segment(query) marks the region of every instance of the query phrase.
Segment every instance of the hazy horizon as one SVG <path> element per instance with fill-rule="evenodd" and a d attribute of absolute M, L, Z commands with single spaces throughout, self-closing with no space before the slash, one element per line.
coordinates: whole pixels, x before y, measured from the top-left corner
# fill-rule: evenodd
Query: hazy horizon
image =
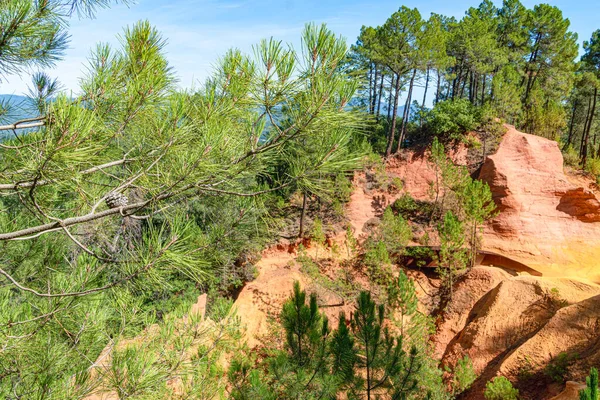
<path fill-rule="evenodd" d="M 401 6 L 417 7 L 425 18 L 433 12 L 460 18 L 469 7 L 476 7 L 480 0 L 457 0 L 450 3 L 445 0 L 435 0 L 425 3 L 415 0 L 408 0 L 400 2 L 384 0 L 375 4 L 360 0 L 351 0 L 343 2 L 310 0 L 305 2 L 290 0 L 279 2 L 268 0 L 253 1 L 235 0 L 176 0 L 166 4 L 158 0 L 141 0 L 129 6 L 119 5 L 99 11 L 93 20 L 74 17 L 70 21 L 71 41 L 64 57 L 54 68 L 45 70 L 50 76 L 58 78 L 66 92 L 78 93 L 78 81 L 85 73 L 87 57 L 98 42 L 108 42 L 116 47 L 124 28 L 146 18 L 161 32 L 168 42 L 166 49 L 167 57 L 178 79 L 179 87 L 186 88 L 197 86 L 208 76 L 219 57 L 234 46 L 245 52 L 250 52 L 253 45 L 263 38 L 273 37 L 299 47 L 300 33 L 306 22 L 327 23 L 328 27 L 338 34 L 345 37 L 349 45 L 355 42 L 362 25 L 376 26 L 383 24 L 388 17 Z M 582 42 L 588 39 L 596 28 L 596 15 L 600 15 L 600 2 L 587 1 L 579 2 L 560 0 L 546 3 L 558 6 L 571 21 L 571 30 L 579 34 L 580 53 Z M 20 76 L 10 76 L 0 84 L 0 93 L 20 95 L 26 93 L 30 80 L 28 73 Z M 541 1 L 522 0 L 525 6 L 532 7 Z M 502 0 L 495 0 L 495 4 L 500 5 Z M 419 98 L 418 90 L 415 98 Z"/>

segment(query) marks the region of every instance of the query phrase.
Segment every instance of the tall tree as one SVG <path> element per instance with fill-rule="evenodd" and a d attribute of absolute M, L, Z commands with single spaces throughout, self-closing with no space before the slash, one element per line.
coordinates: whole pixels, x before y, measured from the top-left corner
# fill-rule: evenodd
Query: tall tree
<path fill-rule="evenodd" d="M 524 128 L 531 132 L 537 131 L 541 135 L 554 136 L 564 125 L 564 111 L 561 105 L 570 92 L 574 77 L 575 65 L 574 60 L 577 55 L 577 35 L 569 30 L 570 21 L 563 17 L 562 11 L 556 7 L 545 4 L 535 5 L 528 15 L 529 41 L 527 59 L 524 70 L 524 74 L 520 85 L 523 92 L 522 102 L 525 113 Z"/>
<path fill-rule="evenodd" d="M 439 97 L 439 90 L 441 82 L 442 71 L 444 71 L 451 66 L 454 61 L 452 57 L 448 55 L 447 48 L 448 41 L 450 37 L 447 18 L 438 14 L 432 13 L 430 17 L 425 24 L 423 33 L 420 39 L 419 49 L 420 53 L 419 56 L 423 63 L 421 67 L 424 69 L 425 77 L 423 100 L 420 106 L 425 107 L 428 91 L 431 72 L 436 71 L 437 73 L 436 103 Z"/>
<path fill-rule="evenodd" d="M 392 118 L 386 150 L 386 156 L 390 156 L 392 151 L 396 128 L 398 105 L 400 94 L 401 82 L 409 72 L 414 72 L 418 67 L 418 40 L 422 33 L 423 23 L 419 10 L 402 6 L 399 10 L 392 14 L 385 23 L 378 31 L 378 43 L 376 55 L 378 61 L 394 74 L 395 84 L 393 88 L 393 99 Z M 403 125 L 407 119 L 403 118 Z M 412 93 L 410 88 L 408 96 Z M 414 78 L 410 81 L 414 83 Z M 402 146 L 399 141 L 398 146 Z M 405 115 L 407 111 L 405 106 Z"/>
<path fill-rule="evenodd" d="M 600 30 L 596 30 L 589 41 L 584 41 L 583 47 L 585 52 L 582 58 L 582 70 L 592 72 L 598 81 L 600 78 Z M 598 92 L 598 86 L 597 84 L 593 86 L 592 105 L 589 112 L 589 116 L 583 136 L 583 142 L 581 156 L 582 167 L 585 168 L 588 156 L 588 150 L 590 134 L 596 111 L 596 107 Z"/>
<path fill-rule="evenodd" d="M 354 388 L 355 394 L 364 396 L 368 400 L 375 399 L 380 390 L 386 390 L 393 399 L 402 399 L 409 394 L 417 390 L 417 382 L 416 375 L 420 367 L 416 349 L 413 345 L 408 355 L 403 348 L 402 336 L 395 338 L 384 325 L 385 307 L 374 302 L 369 292 L 361 292 L 357 301 L 357 308 L 352 319 L 352 329 L 355 336 L 359 355 L 359 363 L 365 370 L 365 380 Z M 393 381 L 396 385 L 389 385 Z"/>

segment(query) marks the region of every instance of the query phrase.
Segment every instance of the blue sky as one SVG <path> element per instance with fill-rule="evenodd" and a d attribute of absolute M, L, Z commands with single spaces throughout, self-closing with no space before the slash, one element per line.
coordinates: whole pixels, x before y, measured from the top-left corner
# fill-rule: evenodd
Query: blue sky
<path fill-rule="evenodd" d="M 250 51 L 252 45 L 263 38 L 274 37 L 297 46 L 300 32 L 306 22 L 325 22 L 332 29 L 353 44 L 362 25 L 381 25 L 388 16 L 402 5 L 418 7 L 424 17 L 433 12 L 461 17 L 469 6 L 478 6 L 479 0 L 428 0 L 379 1 L 351 0 L 340 1 L 324 0 L 138 0 L 136 4 L 128 6 L 120 5 L 99 12 L 94 20 L 73 18 L 70 22 L 71 43 L 64 59 L 49 73 L 60 80 L 66 89 L 77 93 L 78 79 L 84 73 L 86 57 L 97 42 L 117 43 L 116 37 L 124 27 L 142 19 L 147 19 L 160 30 L 168 40 L 167 57 L 177 73 L 181 87 L 196 86 L 209 75 L 218 57 L 231 47 L 236 47 L 244 51 Z M 571 29 L 579 34 L 579 43 L 589 38 L 594 30 L 600 28 L 600 0 L 547 0 L 549 4 L 558 6 L 571 21 Z M 0 93 L 20 94 L 26 91 L 29 76 L 12 76 L 0 84 Z M 525 6 L 532 7 L 540 1 L 521 0 Z"/>

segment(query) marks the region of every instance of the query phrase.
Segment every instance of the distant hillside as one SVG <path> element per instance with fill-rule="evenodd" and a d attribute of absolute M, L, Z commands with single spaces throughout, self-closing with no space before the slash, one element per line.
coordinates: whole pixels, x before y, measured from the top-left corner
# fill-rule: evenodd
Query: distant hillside
<path fill-rule="evenodd" d="M 13 123 L 20 120 L 37 116 L 33 110 L 30 110 L 27 97 L 16 95 L 0 94 L 0 106 L 3 108 L 8 108 L 9 112 L 1 117 L 0 118 L 0 125 L 2 124 Z M 0 139 L 4 138 L 8 132 L 0 132 Z"/>
<path fill-rule="evenodd" d="M 8 114 L 4 117 L 2 117 L 3 123 L 17 121 L 21 119 L 32 117 L 34 116 L 28 108 L 29 104 L 28 105 L 27 97 L 23 96 L 15 95 L 0 94 L 0 104 L 4 106 L 8 106 L 10 110 Z"/>

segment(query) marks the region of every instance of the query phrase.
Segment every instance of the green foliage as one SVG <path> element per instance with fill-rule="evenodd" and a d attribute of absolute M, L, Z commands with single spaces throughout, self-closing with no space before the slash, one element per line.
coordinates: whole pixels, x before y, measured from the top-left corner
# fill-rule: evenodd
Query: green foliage
<path fill-rule="evenodd" d="M 459 394 L 468 389 L 472 384 L 476 380 L 477 376 L 475 371 L 471 360 L 468 356 L 464 356 L 464 357 L 458 360 L 454 368 L 452 376 L 452 380 L 451 384 L 453 393 Z"/>
<path fill-rule="evenodd" d="M 481 117 L 479 109 L 471 104 L 468 100 L 461 99 L 454 101 L 444 101 L 437 103 L 434 107 L 425 117 L 427 128 L 430 133 L 445 140 L 462 140 L 464 134 L 477 128 L 481 121 Z"/>
<path fill-rule="evenodd" d="M 502 376 L 499 376 L 494 378 L 486 384 L 486 388 L 484 394 L 485 400 L 518 400 L 519 396 L 519 391 L 513 387 L 512 383 L 506 378 Z"/>
<path fill-rule="evenodd" d="M 586 171 L 595 176 L 600 176 L 600 158 L 588 158 L 586 162 L 585 169 Z"/>
<path fill-rule="evenodd" d="M 368 239 L 365 244 L 365 250 L 363 261 L 369 270 L 371 281 L 381 285 L 387 287 L 391 278 L 392 274 L 389 268 L 392 263 L 402 254 L 408 242 L 412 236 L 412 231 L 406 220 L 399 215 L 397 217 L 388 206 L 384 212 L 380 224 Z"/>
<path fill-rule="evenodd" d="M 579 394 L 580 400 L 599 400 L 599 389 L 598 370 L 593 367 L 590 369 L 590 373 L 588 377 L 586 377 L 586 388 L 580 391 Z"/>
<path fill-rule="evenodd" d="M 435 137 L 432 143 L 430 160 L 433 164 L 435 172 L 435 181 L 431 182 L 430 195 L 434 202 L 435 208 L 431 213 L 430 220 L 438 214 L 443 215 L 452 205 L 452 200 L 454 203 L 460 203 L 459 197 L 463 190 L 464 186 L 470 179 L 465 168 L 460 166 L 456 166 L 453 161 L 449 158 L 445 151 L 444 145 Z M 453 208 L 455 213 L 461 212 L 459 204 Z"/>
<path fill-rule="evenodd" d="M 484 222 L 495 215 L 496 206 L 492 198 L 492 194 L 488 185 L 480 180 L 472 180 L 470 177 L 466 179 L 466 183 L 462 189 L 462 191 L 459 195 L 461 200 L 461 208 L 465 215 L 464 219 L 469 231 L 467 242 L 470 248 L 470 254 L 469 267 L 474 267 L 477 254 L 480 245 L 481 239 L 477 233 Z"/>
<path fill-rule="evenodd" d="M 243 357 L 233 358 L 228 371 L 228 381 L 232 387 L 230 394 L 231 398 L 235 400 L 266 399 L 264 400 L 276 400 L 276 396 L 269 385 L 263 381 L 260 371 L 253 369 L 252 360 Z"/>
<path fill-rule="evenodd" d="M 385 285 L 390 277 L 389 268 L 392 263 L 389 253 L 386 246 L 385 242 L 381 241 L 373 242 L 375 241 L 370 241 L 364 256 L 363 261 L 369 270 L 369 277 L 372 282 Z"/>
<path fill-rule="evenodd" d="M 358 363 L 366 370 L 366 377 L 358 381 L 354 391 L 366 395 L 367 399 L 375 398 L 374 391 L 389 380 L 395 383 L 389 390 L 391 398 L 402 398 L 418 390 L 418 381 L 416 377 L 420 368 L 417 348 L 412 346 L 408 355 L 403 348 L 403 337 L 394 338 L 384 325 L 385 307 L 374 302 L 368 292 L 361 292 L 357 301 L 357 308 L 351 321 L 359 356 Z"/>
<path fill-rule="evenodd" d="M 456 282 L 457 277 L 464 273 L 468 265 L 468 256 L 467 251 L 464 247 L 465 239 L 465 235 L 463 223 L 451 212 L 447 212 L 444 217 L 443 221 L 438 224 L 437 228 L 440 239 L 439 266 L 437 271 L 442 281 L 441 295 L 444 301 L 448 301 L 452 296 L 454 283 Z"/>
<path fill-rule="evenodd" d="M 342 312 L 339 317 L 337 329 L 330 333 L 324 319 L 315 308 L 312 295 L 310 302 L 306 304 L 306 293 L 300 290 L 296 282 L 293 295 L 286 303 L 282 316 L 289 313 L 292 317 L 283 322 L 287 338 L 285 350 L 278 350 L 276 344 L 265 350 L 267 357 L 264 362 L 252 365 L 258 361 L 246 358 L 238 358 L 230 366 L 229 377 L 232 399 L 250 399 L 254 396 L 266 396 L 261 398 L 286 398 L 309 399 L 346 397 L 374 399 L 382 395 L 400 399 L 429 399 L 427 392 L 432 386 L 426 386 L 429 378 L 427 368 L 435 362 L 414 344 L 409 345 L 404 336 L 395 337 L 389 329 L 385 307 L 374 302 L 368 292 L 363 292 L 358 296 L 356 309 L 349 322 Z M 303 343 L 303 357 L 298 357 L 299 343 Z M 409 289 L 408 284 L 397 289 Z M 293 306 L 294 312 L 284 310 Z M 306 339 L 298 340 L 299 335 Z M 289 320 L 295 321 L 290 325 Z M 299 320 L 305 321 L 300 325 Z"/>
<path fill-rule="evenodd" d="M 549 362 L 544 371 L 545 374 L 554 381 L 558 383 L 563 383 L 567 380 L 568 370 L 569 366 L 579 357 L 577 353 L 571 354 L 565 352 L 561 352 Z"/>
<path fill-rule="evenodd" d="M 323 225 L 320 219 L 318 217 L 313 221 L 313 225 L 310 232 L 310 237 L 316 246 L 316 253 L 315 257 L 318 261 L 318 252 L 319 248 L 325 245 L 326 238 L 325 233 L 323 229 Z"/>
<path fill-rule="evenodd" d="M 286 338 L 288 347 L 291 353 L 291 359 L 299 365 L 303 365 L 311 356 L 315 346 L 319 341 L 322 335 L 326 334 L 328 329 L 327 324 L 327 320 L 322 318 L 318 311 L 316 295 L 311 294 L 308 305 L 306 302 L 306 293 L 300 289 L 299 283 L 295 281 L 292 297 L 284 303 L 281 317 L 282 325 L 286 332 Z"/>
<path fill-rule="evenodd" d="M 336 197 L 339 201 L 343 203 L 347 203 L 350 199 L 353 189 L 352 183 L 349 178 L 342 173 L 338 173 L 334 179 L 334 192 Z"/>
<path fill-rule="evenodd" d="M 412 238 L 412 230 L 404 218 L 399 215 L 394 215 L 393 211 L 388 207 L 384 211 L 378 231 L 377 236 L 385 245 L 387 250 L 390 255 L 397 255 L 401 253 L 410 239 Z"/>
<path fill-rule="evenodd" d="M 230 298 L 217 295 L 213 294 L 212 296 L 208 296 L 209 300 L 207 304 L 206 314 L 207 318 L 209 318 L 214 321 L 219 322 L 223 320 L 228 316 L 229 316 L 233 306 L 233 300 Z"/>
<path fill-rule="evenodd" d="M 109 341 L 140 334 L 153 322 L 175 327 L 164 319 L 183 315 L 200 293 L 210 291 L 225 295 L 254 277 L 256 256 L 271 236 L 275 223 L 267 207 L 297 190 L 330 198 L 336 193 L 347 198 L 349 184 L 338 176 L 360 167 L 361 152 L 357 133 L 364 121 L 347 106 L 359 84 L 340 69 L 347 45 L 324 26 L 308 25 L 303 33 L 301 50 L 287 48 L 274 39 L 257 44 L 253 57 L 231 50 L 220 60 L 213 75 L 197 90 L 182 92 L 175 85 L 175 74 L 164 55 L 166 40 L 145 20 L 125 29 L 117 48 L 101 43 L 92 52 L 77 97 L 56 94 L 56 83 L 44 75 L 36 75 L 32 103 L 46 114 L 35 121 L 35 129 L 3 139 L 0 157 L 0 241 L 3 286 L 0 290 L 0 336 L 7 349 L 0 356 L 0 368 L 9 373 L 0 383 L 0 397 L 62 398 L 73 376 L 82 376 Z M 92 12 L 92 6 L 109 6 L 109 1 L 39 2 L 14 0 L 0 10 L 0 21 L 17 21 L 15 36 L 0 50 L 0 73 L 24 71 L 28 67 L 52 65 L 60 51 L 68 12 Z M 146 370 L 155 381 L 148 387 L 143 375 L 130 377 L 124 390 L 132 393 L 154 391 L 159 398 L 168 390 L 161 357 L 154 348 L 139 357 L 140 364 L 115 365 L 114 379 L 121 381 L 126 374 Z M 216 369 L 191 363 L 198 371 L 188 383 L 197 389 L 203 379 L 219 386 Z M 229 300 L 209 302 L 209 315 L 224 322 Z M 213 356 L 198 356 L 204 362 Z"/>
<path fill-rule="evenodd" d="M 565 307 L 569 305 L 569 302 L 565 299 L 562 296 L 558 288 L 552 288 L 550 291 L 549 296 L 550 300 L 554 306 L 558 309 Z"/>
<path fill-rule="evenodd" d="M 347 320 L 342 312 L 339 317 L 338 328 L 332 334 L 329 349 L 332 355 L 332 373 L 340 377 L 341 385 L 351 385 L 356 379 L 356 373 L 355 368 L 357 360 L 357 356 L 355 348 L 355 342 L 347 325 Z"/>
<path fill-rule="evenodd" d="M 392 206 L 392 209 L 404 218 L 409 219 L 411 215 L 416 212 L 419 208 L 416 202 L 410 194 L 404 193 L 401 197 L 396 200 L 395 201 Z"/>
<path fill-rule="evenodd" d="M 399 270 L 397 279 L 388 286 L 388 306 L 396 313 L 400 313 L 399 319 L 400 329 L 400 334 L 403 335 L 409 331 L 405 329 L 407 323 L 415 325 L 418 319 L 416 316 L 418 309 L 418 301 L 413 283 L 404 272 L 403 270 Z"/>
<path fill-rule="evenodd" d="M 579 165 L 579 155 L 572 145 L 569 145 L 565 151 L 564 150 L 563 155 L 564 163 L 569 166 L 574 167 L 580 166 Z"/>

